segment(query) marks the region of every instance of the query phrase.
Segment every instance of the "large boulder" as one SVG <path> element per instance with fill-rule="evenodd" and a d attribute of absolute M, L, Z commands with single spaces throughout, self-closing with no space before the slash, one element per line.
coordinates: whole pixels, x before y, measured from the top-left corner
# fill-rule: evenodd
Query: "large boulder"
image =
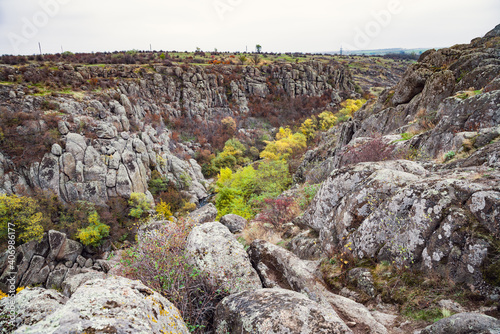
<path fill-rule="evenodd" d="M 46 316 L 34 323 L 24 325 L 16 330 L 15 334 L 40 333 L 130 333 L 156 333 L 173 331 L 177 333 L 189 333 L 179 312 L 174 305 L 162 296 L 144 285 L 138 281 L 134 281 L 121 277 L 114 277 L 106 279 L 99 279 L 88 281 L 76 290 L 71 297 L 64 305 L 60 303 L 51 310 L 44 308 Z M 25 303 L 17 303 L 19 310 L 26 310 L 33 301 L 27 299 Z M 57 292 L 56 300 L 64 301 L 64 297 Z"/>
<path fill-rule="evenodd" d="M 238 242 L 228 228 L 218 222 L 210 222 L 199 226 L 195 226 L 189 235 L 186 242 L 187 259 L 191 264 L 206 272 L 219 283 L 233 293 L 246 290 L 253 290 L 261 288 L 262 284 L 257 273 L 251 264 L 248 256 L 242 244 Z"/>
<path fill-rule="evenodd" d="M 246 291 L 228 296 L 222 300 L 216 308 L 215 319 L 215 329 L 217 334 L 227 333 L 270 334 L 300 333 L 304 334 L 323 333 L 335 334 L 339 333 L 353 333 L 330 306 L 312 301 L 302 294 L 293 291 L 281 289 L 260 289 L 253 291 Z"/>
<path fill-rule="evenodd" d="M 300 222 L 317 231 L 323 250 L 327 253 L 335 248 L 352 249 L 352 255 L 359 258 L 372 258 L 376 260 L 387 260 L 401 266 L 409 266 L 429 272 L 436 272 L 457 282 L 481 286 L 484 282 L 483 270 L 494 273 L 496 264 L 487 260 L 496 252 L 495 243 L 498 238 L 498 210 L 500 199 L 494 182 L 475 176 L 474 171 L 444 171 L 430 175 L 417 163 L 406 161 L 390 161 L 373 163 L 363 163 L 335 170 L 323 184 Z M 493 178 L 498 177 L 498 173 L 491 171 Z M 488 231 L 488 235 L 483 234 L 481 230 Z"/>
<path fill-rule="evenodd" d="M 419 334 L 493 334 L 500 333 L 500 320 L 478 313 L 459 313 L 447 318 L 442 319 L 420 331 Z"/>
<path fill-rule="evenodd" d="M 22 290 L 13 297 L 4 298 L 0 299 L 0 314 L 4 315 L 8 314 L 9 304 L 12 300 L 10 299 L 14 298 L 16 307 L 15 324 L 10 324 L 17 328 L 24 325 L 29 326 L 43 320 L 57 309 L 65 304 L 68 299 L 56 291 L 51 289 L 46 289 L 38 287 L 33 288 L 26 288 Z M 0 316 L 0 327 L 7 328 L 7 323 L 1 323 L 6 320 L 6 318 Z"/>
<path fill-rule="evenodd" d="M 249 251 L 252 262 L 263 281 L 265 287 L 277 287 L 293 290 L 302 294 L 314 301 L 330 305 L 348 320 L 357 324 L 364 328 L 369 328 L 371 333 L 382 334 L 387 334 L 387 329 L 372 316 L 370 312 L 365 306 L 345 297 L 340 296 L 332 293 L 326 288 L 321 278 L 315 274 L 317 266 L 311 261 L 303 261 L 292 253 L 278 246 L 262 240 L 256 240 L 251 245 Z"/>

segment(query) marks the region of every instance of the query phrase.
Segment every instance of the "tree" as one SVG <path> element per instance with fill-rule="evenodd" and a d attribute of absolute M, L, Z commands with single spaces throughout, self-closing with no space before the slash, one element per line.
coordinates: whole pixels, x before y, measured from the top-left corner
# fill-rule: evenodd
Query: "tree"
<path fill-rule="evenodd" d="M 257 44 L 256 47 L 257 53 L 261 53 L 262 46 L 259 44 Z"/>
<path fill-rule="evenodd" d="M 239 61 L 240 60 L 242 66 L 247 60 L 247 59 L 246 55 L 242 55 L 244 54 L 238 56 Z"/>
<path fill-rule="evenodd" d="M 307 144 L 307 140 L 306 136 L 302 133 L 294 133 L 288 128 L 283 128 L 281 127 L 276 135 L 276 141 L 266 141 L 267 146 L 260 154 L 261 158 L 272 160 L 279 160 L 283 159 L 286 160 L 288 159 L 305 148 Z"/>
<path fill-rule="evenodd" d="M 256 54 L 253 54 L 251 58 L 250 57 L 251 63 L 252 61 L 255 66 L 259 65 L 259 64 L 261 60 L 261 59 L 260 55 Z"/>

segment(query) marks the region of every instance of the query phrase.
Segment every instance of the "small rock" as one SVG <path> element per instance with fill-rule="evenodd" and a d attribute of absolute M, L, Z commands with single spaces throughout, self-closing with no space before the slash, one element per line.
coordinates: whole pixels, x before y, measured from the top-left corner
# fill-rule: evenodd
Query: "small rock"
<path fill-rule="evenodd" d="M 246 219 L 238 215 L 234 214 L 229 214 L 224 216 L 220 218 L 220 223 L 226 226 L 231 232 L 232 233 L 238 233 L 242 232 L 246 225 L 247 221 Z"/>

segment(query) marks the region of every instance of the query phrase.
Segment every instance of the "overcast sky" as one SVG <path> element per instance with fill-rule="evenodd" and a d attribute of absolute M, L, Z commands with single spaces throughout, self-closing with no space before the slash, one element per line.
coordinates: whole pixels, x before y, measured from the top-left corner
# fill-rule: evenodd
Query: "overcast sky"
<path fill-rule="evenodd" d="M 311 52 L 335 51 L 341 49 L 365 49 L 431 47 L 441 47 L 468 42 L 473 38 L 482 36 L 500 23 L 500 0 L 353 0 L 347 1 L 325 0 L 140 0 L 0 0 L 0 54 L 37 54 L 39 41 L 45 54 L 63 51 L 81 52 L 127 50 L 149 50 L 151 43 L 153 50 L 193 51 L 198 47 L 205 51 L 210 51 L 216 48 L 220 51 L 246 51 L 254 51 L 256 43 L 262 45 L 262 51 L 284 52 L 288 51 Z"/>

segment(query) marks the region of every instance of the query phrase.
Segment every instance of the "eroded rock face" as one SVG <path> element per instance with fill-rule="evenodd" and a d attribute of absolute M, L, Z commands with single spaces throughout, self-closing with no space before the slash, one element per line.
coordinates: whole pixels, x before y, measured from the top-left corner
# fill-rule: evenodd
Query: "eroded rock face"
<path fill-rule="evenodd" d="M 262 240 L 256 240 L 251 245 L 249 249 L 249 253 L 252 263 L 257 270 L 262 280 L 265 287 L 283 288 L 299 292 L 313 301 L 332 306 L 336 312 L 340 313 L 346 321 L 354 322 L 369 329 L 371 333 L 386 334 L 387 330 L 383 325 L 374 319 L 370 312 L 365 306 L 347 298 L 332 293 L 326 289 L 324 284 L 320 275 L 316 275 L 317 269 L 317 262 L 311 261 L 304 261 L 300 259 L 292 253 L 278 246 Z"/>
<path fill-rule="evenodd" d="M 16 301 L 19 309 L 23 312 L 33 309 L 34 316 L 22 318 L 23 325 L 13 333 L 87 333 L 91 332 L 100 333 L 108 332 L 115 333 L 159 333 L 164 330 L 179 333 L 189 333 L 176 307 L 159 294 L 148 288 L 138 281 L 134 281 L 121 277 L 112 277 L 114 278 L 92 280 L 79 287 L 68 300 L 58 292 L 38 289 L 33 292 L 22 292 Z M 42 298 L 33 305 L 32 300 L 26 298 L 36 292 Z M 43 297 L 47 294 L 51 294 L 53 299 L 46 302 L 50 297 Z"/>
<path fill-rule="evenodd" d="M 36 189 L 51 190 L 66 202 L 87 200 L 103 206 L 108 199 L 116 196 L 128 198 L 132 192 L 145 192 L 153 170 L 188 192 L 196 204 L 208 195 L 201 168 L 192 158 L 201 145 L 197 143 L 174 143 L 170 141 L 170 132 L 165 126 L 168 120 L 185 116 L 190 121 L 204 121 L 213 122 L 214 116 L 248 112 L 248 99 L 252 97 L 267 97 L 275 89 L 281 89 L 287 97 L 317 97 L 327 94 L 332 96 L 332 103 L 337 103 L 341 96 L 350 96 L 354 91 L 354 82 L 348 69 L 338 64 L 326 65 L 320 62 L 296 64 L 271 65 L 260 68 L 224 66 L 208 69 L 201 66 L 186 67 L 154 65 L 155 70 L 148 74 L 140 66 L 112 65 L 101 67 L 71 66 L 62 63 L 53 75 L 62 76 L 75 86 L 82 87 L 85 95 L 81 100 L 66 96 L 39 97 L 23 93 L 26 84 L 2 85 L 0 89 L 2 104 L 8 111 L 32 113 L 46 107 L 47 103 L 55 110 L 63 110 L 65 115 L 60 117 L 58 128 L 62 145 L 55 144 L 40 161 L 35 161 L 25 170 L 12 170 L 11 157 L 1 157 L 0 162 L 0 191 L 7 193 L 19 193 Z M 17 72 L 21 76 L 26 75 L 26 82 L 46 69 L 33 64 L 22 71 L 3 64 L 1 69 Z M 97 94 L 88 89 L 88 81 L 90 79 L 107 81 L 113 77 L 112 87 Z M 170 150 L 176 149 L 192 157 L 180 159 Z M 23 125 L 17 131 L 26 131 Z"/>
<path fill-rule="evenodd" d="M 87 254 L 83 253 L 83 245 L 76 241 L 68 239 L 66 234 L 53 230 L 43 234 L 41 241 L 32 241 L 16 247 L 15 282 L 16 287 L 39 285 L 44 287 L 57 289 L 64 288 L 66 279 L 79 274 L 82 272 L 86 273 L 91 266 L 99 265 L 95 269 L 103 275 L 114 267 L 119 266 L 117 262 L 98 259 L 94 260 Z M 8 253 L 4 252 L 0 257 L 0 269 L 2 269 L 2 274 L 0 277 L 0 289 L 5 292 L 8 292 L 10 274 L 11 270 L 8 265 Z M 69 283 L 72 292 L 76 289 L 74 283 Z"/>
<path fill-rule="evenodd" d="M 369 257 L 379 260 L 387 260 L 446 275 L 456 282 L 464 282 L 477 286 L 484 284 L 483 266 L 495 265 L 487 261 L 488 254 L 494 251 L 492 240 L 497 239 L 498 211 L 500 200 L 494 183 L 473 176 L 478 172 L 474 170 L 457 172 L 445 171 L 430 175 L 420 166 L 413 162 L 392 161 L 375 163 L 362 163 L 334 171 L 324 183 L 303 218 L 302 222 L 317 231 L 324 251 L 329 251 L 336 247 L 352 248 L 352 254 L 360 258 Z M 480 229 L 486 229 L 494 239 L 481 237 Z"/>
<path fill-rule="evenodd" d="M 218 281 L 232 293 L 248 290 L 253 290 L 261 288 L 262 284 L 257 273 L 251 264 L 248 256 L 242 244 L 238 242 L 228 228 L 218 222 L 210 222 L 194 227 L 188 237 L 186 247 L 188 261 L 202 270 L 210 274 L 210 277 L 214 278 Z"/>
<path fill-rule="evenodd" d="M 335 312 L 329 305 L 320 304 L 309 299 L 303 295 L 292 290 L 276 289 L 261 289 L 253 291 L 246 291 L 228 296 L 220 302 L 216 309 L 215 322 L 216 333 L 274 333 L 278 334 L 293 333 L 352 333 Z"/>
<path fill-rule="evenodd" d="M 64 305 L 68 299 L 56 291 L 51 289 L 37 288 L 26 288 L 15 295 L 16 309 L 17 313 L 15 317 L 15 327 L 30 326 L 35 324 L 43 320 L 57 309 Z M 7 298 L 2 298 L 0 301 L 0 313 L 7 312 L 9 302 L 12 297 Z M 0 324 L 5 320 L 1 319 Z"/>

